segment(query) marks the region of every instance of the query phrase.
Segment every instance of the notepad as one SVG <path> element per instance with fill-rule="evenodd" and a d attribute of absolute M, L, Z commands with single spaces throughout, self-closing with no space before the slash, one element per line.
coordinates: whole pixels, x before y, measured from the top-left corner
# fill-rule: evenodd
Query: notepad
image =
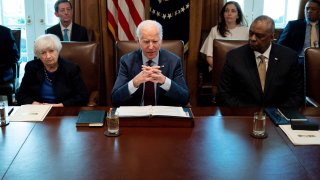
<path fill-rule="evenodd" d="M 79 112 L 78 119 L 76 123 L 76 126 L 82 126 L 97 127 L 101 127 L 104 125 L 105 117 L 105 111 L 103 110 L 83 110 Z"/>
<path fill-rule="evenodd" d="M 52 106 L 53 105 L 34 105 L 28 104 L 30 105 L 23 105 L 19 107 L 18 108 L 10 117 L 10 121 L 22 121 L 20 122 L 27 121 L 43 121 L 46 116 L 50 110 Z"/>

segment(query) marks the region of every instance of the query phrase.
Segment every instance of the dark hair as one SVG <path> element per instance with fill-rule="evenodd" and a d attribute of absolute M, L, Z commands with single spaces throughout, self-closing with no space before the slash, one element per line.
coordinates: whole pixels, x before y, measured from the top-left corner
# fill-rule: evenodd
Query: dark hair
<path fill-rule="evenodd" d="M 72 10 L 72 5 L 70 1 L 68 0 L 58 0 L 55 4 L 54 6 L 55 12 L 58 12 L 59 9 L 59 5 L 62 3 L 69 3 L 69 4 Z"/>
<path fill-rule="evenodd" d="M 308 3 L 312 2 L 317 4 L 319 8 L 320 6 L 320 1 L 318 0 L 308 0 L 307 3 Z"/>
<path fill-rule="evenodd" d="M 231 4 L 235 5 L 236 8 L 238 13 L 238 19 L 236 19 L 236 24 L 239 24 L 244 25 L 244 18 L 243 13 L 240 6 L 237 2 L 233 1 L 230 1 L 226 3 L 225 4 L 222 8 L 220 12 L 219 19 L 218 27 L 217 28 L 222 37 L 226 37 L 227 32 L 229 32 L 229 31 L 226 26 L 226 22 L 224 17 L 224 13 L 227 5 Z"/>

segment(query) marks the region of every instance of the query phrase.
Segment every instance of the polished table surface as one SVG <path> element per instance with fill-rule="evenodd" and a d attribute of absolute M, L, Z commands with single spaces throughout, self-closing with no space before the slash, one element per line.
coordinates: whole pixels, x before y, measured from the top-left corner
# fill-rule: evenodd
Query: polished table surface
<path fill-rule="evenodd" d="M 1 128 L 0 150 L 0 176 L 4 179 L 105 179 L 236 179 L 273 179 L 277 178 L 294 179 L 320 179 L 320 146 L 294 146 L 282 131 L 268 119 L 267 124 L 268 139 L 254 139 L 249 134 L 252 128 L 252 114 L 257 109 L 250 109 L 206 107 L 192 107 L 195 117 L 195 128 L 152 128 L 124 127 L 120 129 L 121 133 L 120 137 L 107 137 L 103 134 L 106 128 L 75 127 L 78 110 L 91 108 L 77 108 L 53 108 L 43 122 L 12 122 L 7 126 Z M 320 122 L 320 109 L 307 108 L 300 111 L 308 116 L 307 117 Z M 107 109 L 105 106 L 97 109 Z"/>

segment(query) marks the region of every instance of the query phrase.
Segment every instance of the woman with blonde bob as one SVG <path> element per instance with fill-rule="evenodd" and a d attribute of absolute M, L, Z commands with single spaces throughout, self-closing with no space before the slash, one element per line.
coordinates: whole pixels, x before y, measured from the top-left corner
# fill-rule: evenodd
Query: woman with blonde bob
<path fill-rule="evenodd" d="M 58 37 L 52 34 L 46 34 L 38 37 L 35 41 L 34 48 L 34 52 L 37 58 L 27 63 L 25 67 L 25 73 L 17 95 L 17 100 L 19 105 L 26 104 L 51 104 L 56 107 L 71 106 L 82 106 L 87 104 L 88 100 L 88 93 L 85 85 L 82 79 L 79 66 L 69 61 L 62 59 L 59 55 L 62 45 Z"/>

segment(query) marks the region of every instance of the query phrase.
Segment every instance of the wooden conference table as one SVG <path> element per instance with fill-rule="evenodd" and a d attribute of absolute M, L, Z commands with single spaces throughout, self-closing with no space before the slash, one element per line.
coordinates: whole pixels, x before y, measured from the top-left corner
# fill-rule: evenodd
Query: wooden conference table
<path fill-rule="evenodd" d="M 195 118 L 195 128 L 166 128 L 120 127 L 121 135 L 117 137 L 107 137 L 103 134 L 106 128 L 93 128 L 85 127 L 77 128 L 75 124 L 79 110 L 88 108 L 53 108 L 43 122 L 11 122 L 7 127 L 1 127 L 0 148 L 0 178 L 5 179 L 121 179 L 280 179 L 320 179 L 320 146 L 294 146 L 282 131 L 267 119 L 267 130 L 269 137 L 265 139 L 255 139 L 250 136 L 253 109 L 233 109 L 213 107 L 196 107 L 192 108 Z M 306 108 L 301 111 L 308 117 L 320 122 L 320 109 Z"/>

